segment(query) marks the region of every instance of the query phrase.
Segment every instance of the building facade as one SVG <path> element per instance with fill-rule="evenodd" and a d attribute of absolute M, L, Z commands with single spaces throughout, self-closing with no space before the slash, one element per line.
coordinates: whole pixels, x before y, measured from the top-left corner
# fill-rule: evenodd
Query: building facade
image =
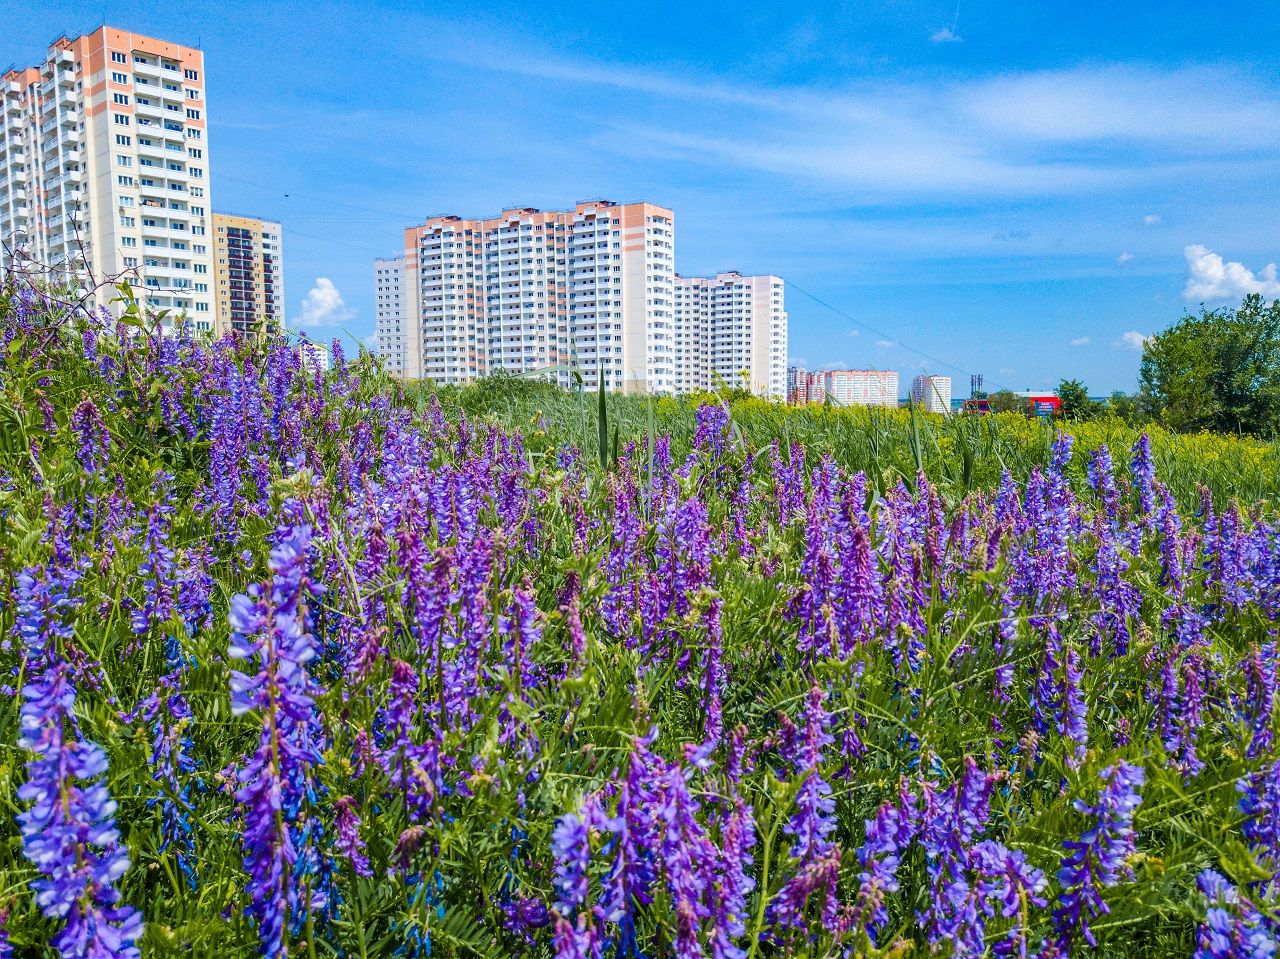
<path fill-rule="evenodd" d="M 404 350 L 398 373 L 442 383 L 464 382 L 496 370 L 544 375 L 568 386 L 572 381 L 571 366 L 579 370 L 588 388 L 594 388 L 601 372 L 607 389 L 628 392 L 675 390 L 674 214 L 653 204 L 580 201 L 572 210 L 552 211 L 516 207 L 488 218 L 436 217 L 405 231 L 400 313 L 388 309 L 378 349 L 390 358 L 400 343 L 388 332 L 398 324 Z M 375 281 L 392 279 L 378 271 L 390 268 L 382 261 L 375 265 Z"/>
<path fill-rule="evenodd" d="M 3 243 L 3 269 L 88 289 L 105 280 L 126 276 L 152 308 L 185 313 L 196 328 L 212 330 L 215 324 L 212 239 L 210 233 L 209 152 L 203 54 L 197 49 L 104 26 L 85 36 L 55 40 L 42 63 L 0 75 L 4 117 L 0 125 L 0 239 Z M 104 289 L 94 305 L 107 305 L 116 292 Z"/>
<path fill-rule="evenodd" d="M 248 333 L 280 331 L 284 328 L 283 252 L 281 226 L 278 222 L 215 212 L 212 217 L 215 270 L 215 330 L 219 335 L 234 331 Z"/>
<path fill-rule="evenodd" d="M 722 385 L 745 387 L 755 394 L 781 399 L 787 395 L 787 322 L 782 278 L 770 275 L 746 276 L 731 270 L 712 277 L 675 277 L 675 350 L 676 388 L 678 392 L 712 389 Z"/>
<path fill-rule="evenodd" d="M 919 375 L 913 378 L 911 390 L 912 400 L 927 411 L 947 414 L 951 413 L 952 383 L 951 376 Z"/>
<path fill-rule="evenodd" d="M 382 359 L 388 372 L 398 376 L 416 378 L 421 376 L 420 367 L 408 365 L 411 352 L 415 363 L 420 361 L 420 351 L 409 349 L 409 337 L 405 328 L 404 293 L 405 257 L 376 259 L 374 265 L 375 289 L 375 350 Z"/>
<path fill-rule="evenodd" d="M 802 368 L 792 368 L 788 374 L 788 402 L 794 404 L 831 401 L 835 405 L 897 407 L 899 393 L 899 379 L 897 371 L 853 370 L 807 371 Z"/>

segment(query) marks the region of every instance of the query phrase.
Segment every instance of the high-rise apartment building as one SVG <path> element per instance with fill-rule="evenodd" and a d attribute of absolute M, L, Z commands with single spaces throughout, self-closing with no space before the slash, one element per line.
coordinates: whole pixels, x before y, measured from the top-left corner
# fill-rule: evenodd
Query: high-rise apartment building
<path fill-rule="evenodd" d="M 277 222 L 223 213 L 213 212 L 212 219 L 216 290 L 216 332 L 220 335 L 233 331 L 251 333 L 282 330 L 284 325 L 284 299 L 281 225 Z"/>
<path fill-rule="evenodd" d="M 3 269 L 27 272 L 46 270 L 45 277 L 68 283 L 128 275 L 153 308 L 185 313 L 197 328 L 212 329 L 215 321 L 212 239 L 209 233 L 209 154 L 203 54 L 195 49 L 105 26 L 74 40 L 63 36 L 53 43 L 42 63 L 23 69 L 12 69 L 0 76 L 4 115 L 0 127 L 0 239 L 4 245 Z"/>
<path fill-rule="evenodd" d="M 772 275 L 746 276 L 730 270 L 711 277 L 675 277 L 675 351 L 676 389 L 680 392 L 714 388 L 721 384 L 745 387 L 757 394 L 782 399 L 787 392 L 787 315 L 784 305 L 784 282 Z"/>
<path fill-rule="evenodd" d="M 947 414 L 951 413 L 952 379 L 948 376 L 926 375 L 918 375 L 912 380 L 911 394 L 913 402 L 919 404 L 927 411 Z"/>
<path fill-rule="evenodd" d="M 403 294 L 404 290 L 405 256 L 376 260 L 374 265 L 375 283 L 375 349 L 384 362 L 387 371 L 397 376 L 420 377 L 420 352 L 415 349 L 411 350 L 407 332 L 404 328 L 405 318 Z M 414 365 L 410 365 L 410 353 L 412 353 Z"/>
<path fill-rule="evenodd" d="M 578 369 L 591 389 L 602 370 L 606 388 L 625 392 L 672 391 L 676 385 L 674 311 L 674 216 L 670 210 L 651 204 L 581 201 L 571 210 L 545 212 L 530 208 L 507 209 L 497 216 L 475 219 L 441 215 L 405 231 L 401 326 L 404 347 L 402 374 L 443 383 L 463 382 L 497 369 L 520 373 L 540 371 L 566 385 L 571 382 L 570 365 Z M 394 352 L 397 340 L 387 338 L 388 351 Z M 395 315 L 388 313 L 389 326 L 397 325 Z"/>
<path fill-rule="evenodd" d="M 850 406 L 855 405 L 893 407 L 898 406 L 899 378 L 897 371 L 859 370 L 838 370 L 810 372 L 794 367 L 789 374 L 788 403 L 822 402 L 829 399 L 835 405 Z"/>

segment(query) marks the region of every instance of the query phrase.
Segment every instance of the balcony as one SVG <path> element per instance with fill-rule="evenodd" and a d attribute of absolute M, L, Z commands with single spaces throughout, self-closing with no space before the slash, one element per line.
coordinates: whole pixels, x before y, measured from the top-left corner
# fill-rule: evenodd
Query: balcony
<path fill-rule="evenodd" d="M 155 81 L 159 81 L 162 76 L 162 70 L 158 63 L 150 63 L 134 60 L 132 64 L 133 73 L 137 76 L 150 78 Z"/>

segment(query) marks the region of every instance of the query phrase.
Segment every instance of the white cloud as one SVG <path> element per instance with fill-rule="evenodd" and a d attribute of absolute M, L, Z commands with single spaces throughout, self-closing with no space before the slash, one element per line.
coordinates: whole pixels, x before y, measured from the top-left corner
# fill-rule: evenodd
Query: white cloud
<path fill-rule="evenodd" d="M 1112 345 L 1118 348 L 1125 348 L 1137 351 L 1141 351 L 1146 343 L 1150 338 L 1149 336 L 1136 331 L 1127 331 Z"/>
<path fill-rule="evenodd" d="M 1119 254 L 1116 261 L 1118 265 L 1123 266 L 1135 259 L 1135 255 L 1127 251 L 1125 251 Z"/>
<path fill-rule="evenodd" d="M 1219 67 L 1167 68 L 1121 65 L 1009 73 L 960 81 L 941 77 L 820 85 L 768 87 L 713 75 L 691 76 L 600 61 L 528 58 L 489 43 L 446 45 L 438 56 L 474 69 L 527 76 L 548 85 L 602 88 L 635 108 L 612 113 L 627 119 L 600 121 L 592 142 L 605 149 L 642 151 L 645 158 L 735 168 L 812 181 L 832 189 L 902 192 L 917 198 L 924 191 L 987 195 L 1061 195 L 1128 187 L 1180 174 L 1205 176 L 1205 166 L 1230 165 L 1236 176 L 1269 166 L 1280 143 L 1280 99 L 1273 88 Z M 704 122 L 707 103 L 722 109 L 725 122 L 712 131 Z"/>
<path fill-rule="evenodd" d="M 375 348 L 377 344 L 377 333 L 372 333 L 362 338 L 361 342 L 371 349 Z"/>
<path fill-rule="evenodd" d="M 1265 266 L 1256 274 L 1238 261 L 1224 261 L 1223 257 L 1200 244 L 1185 246 L 1184 253 L 1188 264 L 1189 276 L 1182 295 L 1187 302 L 1203 302 L 1241 299 L 1249 293 L 1260 293 L 1266 296 L 1280 296 L 1280 279 L 1277 275 L 1277 266 L 1274 262 Z"/>
<path fill-rule="evenodd" d="M 1151 226 L 1160 225 L 1162 222 L 1162 218 L 1159 214 L 1152 213 L 1144 215 L 1143 220 L 1144 225 Z"/>
<path fill-rule="evenodd" d="M 1091 341 L 1089 335 L 1070 339 L 1070 346 L 1082 346 L 1089 345 Z"/>
<path fill-rule="evenodd" d="M 303 300 L 301 314 L 294 319 L 294 325 L 300 327 L 319 327 L 338 326 L 350 320 L 354 315 L 348 308 L 340 292 L 328 277 L 318 277 L 314 285 Z"/>
<path fill-rule="evenodd" d="M 943 27 L 931 34 L 930 39 L 933 43 L 945 43 L 962 42 L 962 38 L 952 29 L 947 27 Z"/>
<path fill-rule="evenodd" d="M 895 340 L 880 339 L 876 340 L 876 346 L 883 348 L 888 348 L 898 345 Z"/>
<path fill-rule="evenodd" d="M 848 336 L 852 337 L 856 337 L 861 335 L 861 331 L 857 329 L 850 329 L 847 334 Z"/>

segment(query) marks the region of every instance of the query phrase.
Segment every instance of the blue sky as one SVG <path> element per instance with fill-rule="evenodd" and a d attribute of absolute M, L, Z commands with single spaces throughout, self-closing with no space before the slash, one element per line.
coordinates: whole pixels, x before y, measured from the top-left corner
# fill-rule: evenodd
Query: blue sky
<path fill-rule="evenodd" d="M 656 3 L 45 3 L 26 0 L 0 40 L 0 62 L 34 63 L 58 32 L 82 33 L 101 23 L 201 46 L 206 53 L 214 207 L 283 221 L 289 317 L 315 334 L 366 337 L 373 329 L 372 257 L 397 252 L 402 228 L 435 213 L 488 214 L 513 203 L 555 209 L 589 196 L 657 201 L 676 210 L 678 271 L 774 272 L 788 279 L 792 361 L 945 373 L 984 372 L 989 387 L 1044 388 L 1067 376 L 1083 378 L 1094 394 L 1135 386 L 1141 337 L 1172 323 L 1190 306 L 1230 304 L 1251 289 L 1280 296 L 1280 166 L 1280 27 L 1273 3 L 1105 2 Z"/>

